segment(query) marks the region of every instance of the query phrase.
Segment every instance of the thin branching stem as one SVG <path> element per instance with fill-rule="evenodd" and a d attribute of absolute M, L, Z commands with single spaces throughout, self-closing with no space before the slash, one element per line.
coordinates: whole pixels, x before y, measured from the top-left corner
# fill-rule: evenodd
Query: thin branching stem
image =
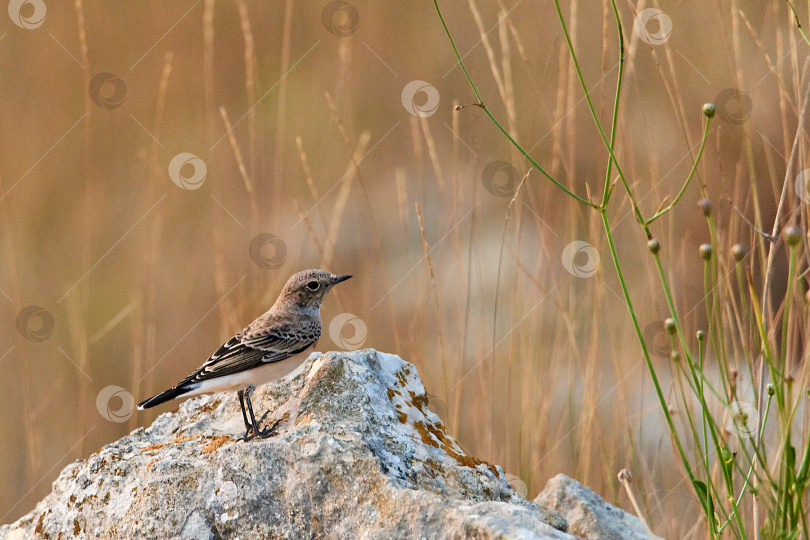
<path fill-rule="evenodd" d="M 613 137 L 608 141 L 598 117 L 594 106 L 571 40 L 560 6 L 559 0 L 555 0 L 555 6 L 558 16 L 576 72 L 579 82 L 584 94 L 585 99 L 596 127 L 605 146 L 608 151 L 610 158 L 609 162 L 615 165 L 618 174 L 630 199 L 634 214 L 639 223 L 644 224 L 644 219 L 637 204 L 637 200 L 630 187 L 615 155 L 613 149 Z M 615 97 L 614 110 L 617 110 L 621 85 L 617 83 L 617 93 Z M 620 58 L 619 65 L 621 71 L 623 64 L 623 45 L 620 49 Z M 618 12 L 614 2 L 612 6 L 615 16 L 618 17 Z M 615 121 L 613 125 L 615 129 Z"/>
<path fill-rule="evenodd" d="M 594 203 L 574 193 L 556 179 L 535 161 L 513 137 L 509 133 L 492 114 L 485 104 L 462 59 L 438 5 L 438 0 L 434 0 L 434 5 L 446 34 L 447 35 L 460 66 L 478 101 L 475 105 L 482 109 L 499 130 L 520 153 L 542 174 L 565 193 L 579 202 L 588 205 L 586 206 L 597 208 Z"/>
<path fill-rule="evenodd" d="M 611 184 L 612 166 L 614 162 L 613 158 L 618 120 L 618 113 L 623 80 L 624 72 L 625 49 L 624 40 L 623 29 L 616 5 L 615 0 L 611 0 L 611 4 L 618 33 L 619 47 L 619 70 L 616 83 L 615 97 L 613 107 L 611 121 L 610 148 L 611 158 L 608 163 L 605 178 L 601 207 L 606 208 L 613 190 Z"/>
<path fill-rule="evenodd" d="M 665 214 L 674 208 L 680 200 L 690 183 L 697 169 L 698 163 L 700 162 L 708 136 L 711 119 L 707 117 L 705 124 L 700 146 L 698 153 L 694 161 L 691 169 L 682 187 L 676 196 L 670 204 L 655 213 L 655 214 L 645 221 L 645 225 L 650 225 L 657 219 Z"/>

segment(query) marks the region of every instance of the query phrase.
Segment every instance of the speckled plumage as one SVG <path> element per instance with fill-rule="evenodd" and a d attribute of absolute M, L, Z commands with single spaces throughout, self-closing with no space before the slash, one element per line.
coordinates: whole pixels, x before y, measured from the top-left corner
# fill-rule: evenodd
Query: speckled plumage
<path fill-rule="evenodd" d="M 321 335 L 320 306 L 325 296 L 332 287 L 352 276 L 336 276 L 328 272 L 313 269 L 300 272 L 290 278 L 272 307 L 224 344 L 196 370 L 173 387 L 139 404 L 138 409 L 145 409 L 175 398 L 226 390 L 239 390 L 241 400 L 244 389 L 271 381 L 289 373 L 305 359 L 305 352 L 314 347 Z"/>

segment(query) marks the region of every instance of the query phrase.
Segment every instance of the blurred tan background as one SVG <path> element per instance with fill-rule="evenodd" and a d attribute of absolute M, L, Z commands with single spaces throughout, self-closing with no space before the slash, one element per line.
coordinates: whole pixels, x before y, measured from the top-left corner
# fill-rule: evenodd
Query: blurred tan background
<path fill-rule="evenodd" d="M 437 410 L 468 452 L 503 466 L 532 498 L 556 472 L 572 475 L 621 507 L 631 508 L 615 477 L 620 468 L 630 469 L 645 513 L 658 534 L 680 538 L 690 527 L 679 517 L 699 507 L 676 464 L 595 211 L 588 213 L 534 170 L 525 181 L 505 222 L 513 191 L 529 167 L 477 107 L 453 108 L 475 100 L 430 2 L 137 1 L 13 2 L 0 27 L 0 338 L 0 523 L 15 521 L 45 495 L 61 468 L 178 405 L 132 414 L 131 405 L 174 383 L 200 364 L 222 342 L 270 306 L 286 278 L 310 266 L 356 276 L 326 300 L 320 350 L 372 347 L 397 354 L 416 365 Z M 752 186 L 756 186 L 765 220 L 772 212 L 796 128 L 800 74 L 808 52 L 783 1 L 725 0 L 711 3 L 662 2 L 660 15 L 633 31 L 644 4 L 619 2 L 627 50 L 617 153 L 648 214 L 681 187 L 700 139 L 704 101 L 719 106 L 698 178 L 710 192 L 724 241 L 750 243 L 753 234 L 727 201 L 753 220 Z M 600 197 L 607 160 L 572 67 L 553 4 L 531 0 L 492 2 L 442 2 L 445 18 L 488 108 L 549 172 L 575 192 Z M 681 308 L 693 333 L 705 317 L 698 245 L 709 238 L 692 184 L 678 209 L 654 225 Z M 608 127 L 617 71 L 616 31 L 607 2 L 573 0 L 562 5 L 599 115 Z M 610 213 L 643 325 L 654 336 L 667 312 L 645 245 L 623 193 L 616 192 Z M 343 312 L 359 318 L 342 326 L 327 328 Z M 415 204 L 420 212 L 430 256 L 426 257 Z"/>

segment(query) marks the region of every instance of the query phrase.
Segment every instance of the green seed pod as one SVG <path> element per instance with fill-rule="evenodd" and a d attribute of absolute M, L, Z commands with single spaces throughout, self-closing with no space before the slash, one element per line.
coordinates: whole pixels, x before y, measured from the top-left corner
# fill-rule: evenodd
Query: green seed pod
<path fill-rule="evenodd" d="M 706 199 L 700 199 L 697 203 L 698 207 L 700 208 L 702 212 L 705 217 L 711 217 L 713 207 L 710 201 Z"/>
<path fill-rule="evenodd" d="M 714 104 L 710 103 L 705 103 L 702 108 L 703 114 L 708 118 L 712 118 L 715 114 L 716 110 L 716 106 Z"/>
<path fill-rule="evenodd" d="M 700 246 L 699 250 L 700 256 L 704 261 L 710 261 L 712 254 L 712 248 L 710 244 L 705 243 Z"/>
<path fill-rule="evenodd" d="M 706 332 L 703 330 L 699 330 L 696 332 L 696 336 L 699 342 L 701 342 L 705 339 L 706 335 Z"/>
<path fill-rule="evenodd" d="M 670 354 L 670 357 L 672 361 L 676 363 L 680 363 L 681 359 L 681 356 L 678 350 L 672 350 Z"/>
<path fill-rule="evenodd" d="M 674 335 L 676 331 L 676 321 L 672 317 L 665 319 L 664 324 L 667 331 L 670 335 Z"/>
<path fill-rule="evenodd" d="M 774 384 L 768 384 L 767 387 L 767 392 L 769 396 L 773 396 L 775 393 L 775 387 L 772 385 Z"/>
<path fill-rule="evenodd" d="M 731 251 L 733 257 L 735 261 L 739 263 L 745 257 L 746 253 L 745 247 L 742 244 L 738 243 L 733 246 Z"/>
<path fill-rule="evenodd" d="M 653 238 L 649 240 L 647 244 L 649 249 L 651 253 L 656 254 L 659 252 L 660 248 L 660 243 L 657 239 Z"/>
<path fill-rule="evenodd" d="M 795 226 L 788 226 L 784 231 L 784 236 L 786 241 L 789 246 L 794 246 L 798 244 L 801 240 L 802 236 L 802 232 L 800 228 Z"/>

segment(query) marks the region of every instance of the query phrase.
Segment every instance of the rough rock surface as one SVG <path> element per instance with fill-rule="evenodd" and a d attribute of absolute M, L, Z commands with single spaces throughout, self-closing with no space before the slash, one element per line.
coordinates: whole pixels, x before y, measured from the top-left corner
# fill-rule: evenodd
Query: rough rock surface
<path fill-rule="evenodd" d="M 282 418 L 274 437 L 263 440 L 238 441 L 244 428 L 236 396 L 232 393 L 193 398 L 180 405 L 178 412 L 162 414 L 148 429 L 141 428 L 87 458 L 67 466 L 53 484 L 53 490 L 36 508 L 13 524 L 0 527 L 0 539 L 37 538 L 357 538 L 509 538 L 572 539 L 560 514 L 525 499 L 513 490 L 501 468 L 466 455 L 428 407 L 425 390 L 413 366 L 395 356 L 368 350 L 347 353 L 315 354 L 288 378 L 257 389 L 252 402 L 259 411 L 270 410 L 264 426 Z"/>
<path fill-rule="evenodd" d="M 533 501 L 561 512 L 569 522 L 569 532 L 585 540 L 642 540 L 662 540 L 648 534 L 639 518 L 607 503 L 598 495 L 575 480 L 563 474 L 559 474 L 548 481 L 544 489 Z"/>

